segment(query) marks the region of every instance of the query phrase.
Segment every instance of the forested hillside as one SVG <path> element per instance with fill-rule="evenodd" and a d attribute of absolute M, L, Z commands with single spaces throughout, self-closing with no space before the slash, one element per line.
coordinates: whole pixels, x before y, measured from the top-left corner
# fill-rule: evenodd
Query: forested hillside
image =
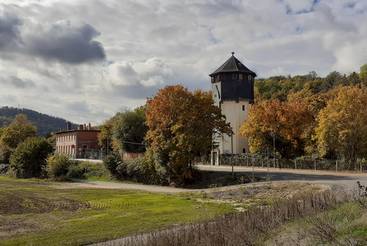
<path fill-rule="evenodd" d="M 6 126 L 14 119 L 16 115 L 21 114 L 25 114 L 29 120 L 37 127 L 37 135 L 46 135 L 52 132 L 55 132 L 61 129 L 65 129 L 67 120 L 55 117 L 40 113 L 36 111 L 28 109 L 24 109 L 9 107 L 0 107 L 0 127 Z M 76 127 L 76 125 L 72 124 L 73 127 Z"/>

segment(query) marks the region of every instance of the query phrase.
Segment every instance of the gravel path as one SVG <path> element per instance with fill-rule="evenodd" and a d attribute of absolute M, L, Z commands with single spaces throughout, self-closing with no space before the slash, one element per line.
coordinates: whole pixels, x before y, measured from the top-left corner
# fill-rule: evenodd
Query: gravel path
<path fill-rule="evenodd" d="M 355 187 L 356 181 L 360 181 L 362 184 L 367 185 L 367 174 L 356 173 L 338 172 L 339 173 L 324 171 L 303 170 L 283 169 L 279 169 L 269 168 L 269 176 L 272 182 L 282 181 L 303 182 L 321 184 L 342 186 L 342 187 L 350 189 Z M 68 182 L 58 183 L 52 186 L 61 189 L 85 188 L 94 189 L 114 189 L 137 190 L 150 192 L 169 193 L 194 192 L 206 192 L 231 190 L 248 185 L 262 185 L 262 182 L 251 184 L 235 185 L 223 187 L 203 189 L 192 189 L 178 188 L 166 186 L 148 185 L 131 183 L 96 181 L 82 181 L 80 182 Z M 231 172 L 231 166 L 197 166 L 201 170 L 227 172 Z M 233 171 L 243 173 L 250 176 L 252 172 L 252 167 L 235 167 Z M 255 175 L 266 177 L 268 173 L 266 168 L 255 168 L 254 171 Z"/>

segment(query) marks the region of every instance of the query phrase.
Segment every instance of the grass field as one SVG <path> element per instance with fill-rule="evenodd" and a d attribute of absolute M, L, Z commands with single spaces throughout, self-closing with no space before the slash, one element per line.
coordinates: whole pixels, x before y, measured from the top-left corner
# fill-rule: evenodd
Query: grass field
<path fill-rule="evenodd" d="M 367 202 L 361 203 L 356 201 L 342 204 L 331 210 L 313 216 L 295 220 L 266 235 L 266 241 L 264 238 L 258 242 L 258 245 L 302 245 L 306 246 L 319 245 L 367 245 Z"/>
<path fill-rule="evenodd" d="M 199 202 L 187 195 L 173 195 L 132 191 L 92 189 L 58 189 L 50 187 L 51 182 L 39 180 L 18 180 L 0 176 L 0 245 L 62 245 L 66 244 L 71 245 L 85 244 L 117 238 L 130 234 L 164 228 L 176 224 L 206 220 L 233 211 L 233 207 L 228 204 L 206 203 Z"/>

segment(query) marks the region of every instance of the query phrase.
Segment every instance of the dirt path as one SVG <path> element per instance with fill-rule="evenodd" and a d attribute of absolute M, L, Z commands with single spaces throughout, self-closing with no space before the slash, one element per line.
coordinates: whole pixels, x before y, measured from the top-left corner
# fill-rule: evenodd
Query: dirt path
<path fill-rule="evenodd" d="M 271 182 L 303 182 L 328 185 L 338 185 L 350 189 L 356 186 L 356 181 L 360 181 L 367 186 L 367 174 L 347 173 L 340 173 L 322 171 L 304 170 L 280 169 L 269 169 L 269 175 Z M 85 188 L 92 189 L 113 189 L 138 190 L 150 192 L 169 193 L 196 192 L 211 192 L 232 190 L 241 187 L 263 185 L 263 182 L 228 186 L 215 188 L 199 189 L 192 189 L 178 188 L 166 186 L 150 185 L 131 183 L 116 182 L 94 181 L 82 181 L 78 182 L 67 182 L 54 184 L 53 187 L 61 189 L 81 189 Z M 198 166 L 199 169 L 209 171 L 228 172 L 232 171 L 230 166 Z M 235 172 L 240 172 L 251 176 L 252 168 L 246 167 L 234 167 Z M 266 177 L 268 174 L 266 168 L 256 168 L 254 171 L 255 175 Z"/>
<path fill-rule="evenodd" d="M 165 186 L 149 185 L 129 183 L 116 182 L 96 181 L 82 181 L 78 182 L 69 182 L 57 183 L 51 187 L 62 189 L 115 189 L 134 190 L 138 190 L 150 192 L 168 193 L 172 193 L 189 192 L 194 191 L 194 190 Z"/>

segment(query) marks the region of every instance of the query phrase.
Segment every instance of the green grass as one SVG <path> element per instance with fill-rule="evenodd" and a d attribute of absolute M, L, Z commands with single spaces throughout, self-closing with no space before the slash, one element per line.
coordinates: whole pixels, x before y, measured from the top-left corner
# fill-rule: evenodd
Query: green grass
<path fill-rule="evenodd" d="M 131 234 L 165 228 L 177 224 L 193 222 L 210 219 L 226 213 L 232 212 L 233 208 L 227 204 L 200 203 L 188 195 L 172 195 L 134 191 L 91 189 L 62 189 L 50 188 L 52 182 L 39 180 L 18 180 L 0 176 L 0 245 L 74 245 L 85 244 L 117 238 Z"/>

